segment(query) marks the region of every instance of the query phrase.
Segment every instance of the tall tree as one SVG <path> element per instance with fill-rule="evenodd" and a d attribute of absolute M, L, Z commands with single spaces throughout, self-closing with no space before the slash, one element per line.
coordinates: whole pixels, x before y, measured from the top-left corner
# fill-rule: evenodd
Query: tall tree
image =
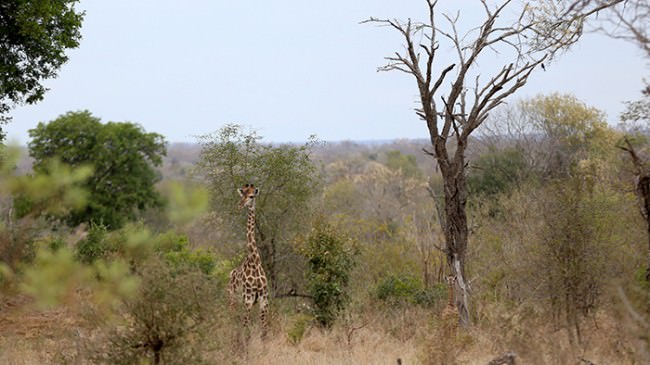
<path fill-rule="evenodd" d="M 77 47 L 81 38 L 80 30 L 84 13 L 74 9 L 78 0 L 21 0 L 19 1 L 0 1 L 0 124 L 4 124 L 10 119 L 7 114 L 14 105 L 24 103 L 31 104 L 41 100 L 47 89 L 41 84 L 43 80 L 56 77 L 58 70 L 69 59 L 64 51 Z M 0 129 L 0 140 L 4 139 L 4 134 Z"/>
<path fill-rule="evenodd" d="M 448 24 L 448 31 L 437 26 L 436 0 L 426 0 L 429 15 L 427 22 L 418 22 L 371 18 L 366 21 L 395 29 L 401 36 L 406 44 L 404 50 L 386 58 L 389 63 L 379 69 L 383 71 L 402 71 L 414 77 L 418 88 L 421 106 L 415 112 L 426 123 L 432 148 L 424 152 L 435 158 L 443 179 L 444 219 L 442 223 L 446 244 L 444 249 L 450 271 L 455 277 L 456 304 L 459 310 L 461 324 L 469 324 L 470 286 L 466 278 L 465 268 L 468 243 L 466 161 L 465 154 L 471 134 L 485 121 L 492 110 L 504 102 L 506 98 L 525 85 L 531 73 L 547 59 L 578 40 L 582 22 L 587 13 L 573 14 L 569 17 L 562 17 L 540 13 L 538 8 L 526 5 L 518 9 L 511 0 L 505 1 L 493 9 L 485 0 L 475 3 L 483 8 L 485 19 L 482 24 L 463 35 L 459 31 L 459 15 L 453 16 L 443 14 Z M 496 52 L 501 52 L 512 57 L 512 62 L 507 62 L 490 77 L 483 77 L 477 70 L 478 63 Z M 456 61 L 447 63 L 438 68 L 439 37 L 454 49 Z M 503 15 L 517 11 L 518 17 L 504 21 Z M 448 76 L 452 79 L 448 89 L 445 82 Z"/>
<path fill-rule="evenodd" d="M 646 136 L 650 122 L 650 90 L 646 90 L 642 99 L 632 102 L 627 102 L 627 107 L 625 112 L 621 114 L 621 120 L 626 128 L 627 135 L 619 142 L 618 147 L 627 152 L 631 160 L 635 177 L 635 190 L 639 203 L 640 210 L 643 217 L 646 222 L 646 226 L 648 238 L 648 262 L 645 275 L 647 281 L 650 281 L 650 168 L 649 164 L 650 158 L 650 147 Z"/>
<path fill-rule="evenodd" d="M 290 285 L 289 280 L 284 280 L 280 283 L 279 277 L 289 275 L 293 272 L 291 261 L 293 250 L 289 243 L 295 234 L 304 230 L 309 217 L 309 202 L 319 186 L 318 176 L 310 155 L 312 141 L 302 146 L 265 144 L 255 132 L 246 132 L 240 125 L 227 125 L 216 133 L 200 137 L 201 148 L 201 158 L 197 166 L 198 170 L 207 180 L 212 197 L 212 205 L 226 224 L 239 232 L 243 232 L 244 222 L 240 211 L 235 204 L 238 199 L 237 188 L 247 183 L 254 183 L 260 190 L 256 205 L 257 211 L 257 240 L 267 276 L 273 291 L 294 289 L 279 284 Z"/>
<path fill-rule="evenodd" d="M 68 222 L 73 225 L 83 222 L 93 222 L 106 225 L 110 228 L 118 228 L 127 221 L 135 218 L 138 211 L 162 205 L 162 199 L 153 186 L 160 178 L 154 167 L 161 165 L 166 149 L 164 138 L 158 134 L 145 132 L 138 124 L 111 122 L 103 124 L 88 111 L 70 112 L 48 123 L 39 123 L 37 127 L 28 131 L 32 139 L 28 144 L 30 153 L 34 160 L 34 169 L 38 172 L 48 172 L 48 161 L 53 158 L 59 159 L 62 163 L 72 166 L 90 165 L 94 168 L 94 172 L 84 185 L 89 193 L 88 204 L 85 210 L 71 214 L 68 218 Z"/>

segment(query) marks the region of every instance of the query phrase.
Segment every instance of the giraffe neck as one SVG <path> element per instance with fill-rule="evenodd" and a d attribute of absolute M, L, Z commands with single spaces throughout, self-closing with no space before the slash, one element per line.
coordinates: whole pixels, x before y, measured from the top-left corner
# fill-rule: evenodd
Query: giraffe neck
<path fill-rule="evenodd" d="M 247 231 L 247 247 L 249 255 L 258 253 L 255 240 L 255 209 L 253 205 L 248 208 Z"/>
<path fill-rule="evenodd" d="M 450 306 L 454 306 L 454 295 L 453 293 L 454 287 L 453 283 L 448 283 L 448 305 Z"/>

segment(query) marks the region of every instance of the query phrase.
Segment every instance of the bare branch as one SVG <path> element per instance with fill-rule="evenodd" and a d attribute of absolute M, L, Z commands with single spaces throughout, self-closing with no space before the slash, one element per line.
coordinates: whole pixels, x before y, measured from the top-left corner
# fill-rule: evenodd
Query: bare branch
<path fill-rule="evenodd" d="M 442 71 L 439 77 L 431 90 L 432 94 L 436 92 L 444 80 L 448 72 L 450 72 L 455 66 L 455 64 L 451 64 L 446 68 Z"/>
<path fill-rule="evenodd" d="M 396 20 L 379 20 L 372 17 L 369 21 L 393 28 L 402 35 L 405 49 L 386 59 L 389 63 L 381 70 L 395 70 L 411 74 L 416 80 L 421 104 L 414 112 L 427 124 L 432 149 L 423 149 L 424 153 L 435 158 L 443 180 L 443 197 L 436 197 L 429 186 L 429 191 L 434 198 L 445 238 L 444 250 L 450 269 L 458 280 L 456 287 L 456 301 L 463 323 L 469 323 L 469 302 L 470 288 L 465 283 L 464 265 L 468 242 L 468 228 L 465 207 L 467 192 L 465 172 L 468 165 L 465 160 L 465 154 L 470 134 L 486 120 L 490 112 L 523 86 L 532 72 L 557 50 L 577 40 L 582 31 L 583 18 L 578 17 L 569 21 L 557 17 L 537 18 L 537 14 L 527 5 L 517 13 L 511 23 L 505 23 L 501 18 L 515 1 L 506 0 L 495 6 L 488 4 L 488 0 L 479 0 L 485 15 L 482 24 L 461 36 L 457 27 L 460 14 L 453 16 L 442 14 L 449 26 L 446 30 L 438 28 L 435 22 L 435 0 L 426 0 L 429 13 L 428 23 L 401 22 Z M 489 77 L 483 78 L 473 75 L 471 71 L 486 54 L 499 53 L 503 47 L 514 50 L 515 58 Z M 457 58 L 456 62 L 443 64 L 439 72 L 434 70 L 438 35 L 445 41 L 451 43 Z M 452 70 L 456 72 L 448 90 L 440 89 Z M 439 112 L 436 106 L 436 100 L 442 100 L 443 106 Z M 452 134 L 456 137 L 453 145 L 446 144 Z M 468 92 L 473 93 L 473 100 L 468 100 Z M 416 43 L 414 39 L 427 39 Z"/>

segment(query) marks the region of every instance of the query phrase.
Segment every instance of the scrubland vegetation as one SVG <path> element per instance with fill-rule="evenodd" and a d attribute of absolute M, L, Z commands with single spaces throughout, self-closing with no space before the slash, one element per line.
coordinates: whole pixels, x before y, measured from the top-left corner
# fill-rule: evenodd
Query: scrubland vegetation
<path fill-rule="evenodd" d="M 277 145 L 267 143 L 253 131 L 233 124 L 200 139 L 198 145 L 170 145 L 150 162 L 162 160 L 155 174 L 137 169 L 146 178 L 127 188 L 134 194 L 141 188 L 159 204 L 130 206 L 128 213 L 102 211 L 112 224 L 97 219 L 88 182 L 97 178 L 97 170 L 81 157 L 70 164 L 67 144 L 49 160 L 33 152 L 37 143 L 30 144 L 35 170 L 26 174 L 15 169 L 19 158 L 11 147 L 4 150 L 2 176 L 3 221 L 0 251 L 2 258 L 2 308 L 0 312 L 0 362 L 9 364 L 56 363 L 130 364 L 134 363 L 381 364 L 483 364 L 510 352 L 523 364 L 641 364 L 648 361 L 648 235 L 635 190 L 635 167 L 627 151 L 619 148 L 625 135 L 645 162 L 646 132 L 628 123 L 612 129 L 601 113 L 569 95 L 543 95 L 502 110 L 472 142 L 468 167 L 470 248 L 466 268 L 471 289 L 470 326 L 449 325 L 441 315 L 448 302 L 447 267 L 439 212 L 441 180 L 429 157 L 420 152 L 427 142 L 414 140 L 374 143 L 309 141 L 305 144 Z M 271 334 L 263 341 L 255 314 L 250 329 L 241 327 L 242 309 L 229 309 L 225 289 L 229 272 L 245 255 L 245 212 L 238 209 L 236 188 L 250 181 L 259 186 L 257 241 L 271 287 Z M 132 181 L 118 170 L 134 161 L 106 160 L 106 186 Z M 69 113 L 48 124 L 51 132 L 61 120 L 80 123 L 94 118 L 88 113 Z M 130 143 L 117 132 L 109 146 Z M 121 201 L 118 187 L 109 196 Z M 131 130 L 116 123 L 116 130 Z"/>
<path fill-rule="evenodd" d="M 483 0 L 486 21 L 460 38 L 455 18 L 447 17 L 451 31 L 440 30 L 435 23 L 435 1 L 427 1 L 430 18 L 425 23 L 372 18 L 367 21 L 399 32 L 405 45 L 381 70 L 398 70 L 415 77 L 421 101 L 416 113 L 428 127 L 430 139 L 377 142 L 323 142 L 315 138 L 296 144 L 270 144 L 253 130 L 233 124 L 198 138 L 197 144 L 168 144 L 163 136 L 130 122 L 103 122 L 88 111 L 72 111 L 31 129 L 27 155 L 18 148 L 2 147 L 0 164 L 0 364 L 646 364 L 650 362 L 650 87 L 640 100 L 629 103 L 617 126 L 600 111 L 571 95 L 549 94 L 518 101 L 510 96 L 525 84 L 532 71 L 577 43 L 590 15 L 613 8 L 607 19 L 620 23 L 614 36 L 630 39 L 647 52 L 646 22 L 638 22 L 648 10 L 645 2 L 630 2 L 629 8 L 614 8 L 620 1 L 527 2 L 515 24 L 497 25 L 500 13 L 510 2 L 492 8 Z M 0 24 L 2 48 L 16 52 L 4 58 L 0 102 L 0 125 L 13 104 L 38 102 L 46 91 L 39 82 L 52 76 L 67 59 L 63 51 L 77 46 L 83 13 L 75 13 L 73 0 L 55 4 L 28 2 L 3 5 Z M 270 291 L 270 334 L 263 338 L 257 316 L 247 328 L 242 306 L 228 307 L 226 289 L 229 273 L 246 256 L 246 214 L 238 206 L 237 189 L 251 183 L 257 187 L 255 236 Z M 471 74 L 480 55 L 508 47 L 514 60 L 490 77 Z M 459 58 L 435 74 L 432 67 L 439 44 L 436 37 L 446 39 Z M 453 81 L 444 96 L 440 88 L 447 76 Z"/>

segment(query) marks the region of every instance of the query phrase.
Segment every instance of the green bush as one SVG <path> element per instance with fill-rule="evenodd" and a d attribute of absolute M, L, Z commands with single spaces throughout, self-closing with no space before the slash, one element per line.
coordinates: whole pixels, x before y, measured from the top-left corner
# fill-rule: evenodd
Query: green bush
<path fill-rule="evenodd" d="M 287 332 L 288 339 L 291 344 L 296 345 L 301 342 L 311 323 L 314 317 L 304 314 L 297 314 L 292 320 L 291 326 Z"/>
<path fill-rule="evenodd" d="M 78 260 L 85 263 L 91 263 L 100 258 L 107 258 L 111 255 L 130 259 L 134 265 L 145 260 L 154 254 L 160 255 L 175 272 L 195 268 L 206 274 L 211 274 L 217 264 L 217 258 L 211 252 L 199 249 L 194 249 L 190 247 L 189 239 L 184 235 L 169 231 L 165 233 L 154 235 L 142 226 L 138 225 L 129 225 L 117 231 L 108 232 L 106 226 L 92 224 L 86 238 L 78 243 L 76 247 L 76 255 Z"/>
<path fill-rule="evenodd" d="M 90 296 L 84 296 L 84 301 L 93 303 L 92 307 L 99 312 L 114 309 L 121 300 L 132 297 L 139 285 L 139 279 L 132 274 L 127 263 L 121 260 L 106 261 L 100 258 L 91 264 L 85 264 L 76 259 L 75 254 L 70 248 L 64 246 L 55 251 L 45 246 L 37 250 L 33 265 L 26 266 L 20 287 L 21 291 L 33 297 L 40 307 L 47 308 L 78 301 L 77 291 L 81 288 Z"/>
<path fill-rule="evenodd" d="M 330 327 L 340 312 L 345 306 L 348 300 L 348 295 L 346 291 L 350 276 L 350 272 L 355 264 L 354 257 L 356 253 L 351 244 L 349 238 L 334 229 L 331 225 L 324 223 L 318 223 L 309 234 L 301 253 L 308 259 L 308 270 L 307 274 L 308 290 L 314 300 L 313 314 L 317 322 L 325 327 Z"/>
<path fill-rule="evenodd" d="M 47 244 L 47 248 L 51 250 L 52 251 L 56 251 L 64 247 L 66 247 L 66 241 L 61 238 L 54 238 L 45 243 Z"/>
<path fill-rule="evenodd" d="M 427 306 L 431 306 L 444 300 L 446 300 L 447 296 L 447 288 L 446 284 L 442 283 L 436 283 L 433 287 L 429 288 L 425 288 L 415 293 L 414 297 L 414 302 L 419 305 Z"/>
<path fill-rule="evenodd" d="M 375 288 L 375 294 L 377 298 L 390 304 L 403 304 L 407 303 L 430 306 L 446 297 L 446 288 L 444 284 L 439 284 L 435 285 L 431 288 L 424 288 L 423 283 L 417 278 L 407 274 L 390 274 L 381 280 Z"/>
<path fill-rule="evenodd" d="M 109 243 L 106 239 L 107 235 L 107 229 L 104 225 L 92 223 L 88 232 L 88 235 L 82 240 L 77 243 L 76 248 L 76 256 L 79 261 L 86 263 L 91 263 L 98 259 L 103 258 L 112 250 Z"/>
<path fill-rule="evenodd" d="M 482 155 L 475 161 L 467 179 L 468 189 L 472 194 L 489 196 L 508 192 L 526 179 L 527 171 L 527 163 L 522 152 L 515 148 L 507 148 L 500 150 L 492 147 L 489 151 Z"/>
<path fill-rule="evenodd" d="M 217 258 L 210 252 L 199 249 L 191 249 L 189 240 L 186 236 L 177 234 L 171 231 L 160 236 L 156 243 L 156 249 L 165 259 L 168 264 L 176 270 L 182 270 L 188 268 L 193 268 L 198 269 L 205 274 L 211 274 L 217 265 Z"/>
<path fill-rule="evenodd" d="M 98 337 L 95 350 L 90 353 L 96 363 L 124 364 L 148 363 L 153 364 L 196 364 L 207 363 L 204 357 L 212 341 L 206 341 L 206 333 L 215 327 L 215 322 L 220 305 L 218 288 L 214 283 L 214 279 L 197 269 L 177 272 L 162 259 L 154 256 L 142 264 L 138 271 L 142 283 L 137 297 L 125 301 L 121 315 L 124 326 L 112 326 L 107 333 L 108 344 L 102 342 L 102 337 Z"/>
<path fill-rule="evenodd" d="M 381 281 L 379 283 L 376 288 L 376 295 L 378 299 L 385 300 L 391 300 L 395 299 L 398 300 L 412 298 L 416 292 L 422 289 L 422 283 L 413 276 L 405 275 L 400 275 L 390 274 Z"/>

